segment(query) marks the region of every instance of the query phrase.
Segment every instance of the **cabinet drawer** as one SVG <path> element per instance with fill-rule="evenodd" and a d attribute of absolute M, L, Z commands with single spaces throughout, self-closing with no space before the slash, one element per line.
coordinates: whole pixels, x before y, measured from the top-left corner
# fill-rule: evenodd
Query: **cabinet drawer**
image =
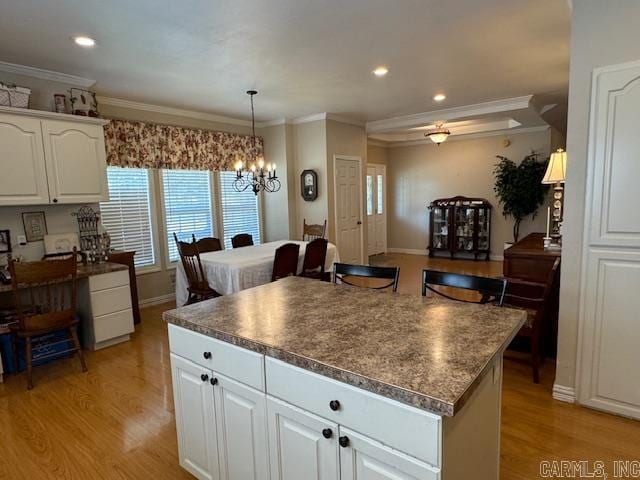
<path fill-rule="evenodd" d="M 91 292 L 122 286 L 129 286 L 129 274 L 127 270 L 124 270 L 97 275 L 89 276 L 89 286 Z"/>
<path fill-rule="evenodd" d="M 172 352 L 205 367 L 264 392 L 264 356 L 259 354 L 175 325 L 168 325 L 170 349 Z M 210 353 L 209 358 L 205 358 L 205 353 Z"/>
<path fill-rule="evenodd" d="M 92 312 L 94 317 L 112 313 L 127 309 L 131 309 L 131 298 L 129 285 L 117 287 L 93 292 L 90 293 Z"/>
<path fill-rule="evenodd" d="M 441 417 L 407 405 L 290 365 L 267 356 L 265 366 L 267 393 L 273 396 L 368 436 L 382 443 L 439 468 L 441 461 Z M 329 405 L 332 400 L 339 400 L 340 408 L 334 412 Z"/>
<path fill-rule="evenodd" d="M 126 335 L 134 331 L 134 327 L 132 311 L 131 309 L 125 310 L 100 316 L 94 316 L 94 335 L 96 343 Z"/>

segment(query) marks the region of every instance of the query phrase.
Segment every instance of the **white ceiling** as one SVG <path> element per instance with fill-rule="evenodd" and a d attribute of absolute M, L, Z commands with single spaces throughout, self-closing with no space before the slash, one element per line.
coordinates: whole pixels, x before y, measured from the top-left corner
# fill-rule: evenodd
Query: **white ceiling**
<path fill-rule="evenodd" d="M 0 9 L 0 60 L 96 79 L 95 91 L 105 96 L 246 118 L 249 104 L 244 91 L 253 87 L 261 92 L 256 100 L 257 120 L 292 118 L 326 111 L 364 121 L 369 121 L 531 94 L 566 99 L 569 67 L 569 8 L 566 0 L 127 0 L 22 0 L 2 2 Z M 97 39 L 98 45 L 92 49 L 80 49 L 69 38 L 82 33 Z M 389 65 L 390 73 L 382 79 L 370 74 L 377 64 Z M 439 105 L 430 99 L 438 91 L 446 92 L 448 99 Z"/>

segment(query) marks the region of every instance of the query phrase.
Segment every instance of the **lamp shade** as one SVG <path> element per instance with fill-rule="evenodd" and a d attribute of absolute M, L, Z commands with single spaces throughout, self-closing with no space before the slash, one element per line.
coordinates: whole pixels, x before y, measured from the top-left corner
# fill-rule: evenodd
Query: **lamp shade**
<path fill-rule="evenodd" d="M 542 181 L 543 184 L 552 184 L 565 182 L 566 178 L 566 171 L 567 153 L 562 149 L 558 149 L 556 152 L 552 153 L 549 161 L 545 175 Z"/>

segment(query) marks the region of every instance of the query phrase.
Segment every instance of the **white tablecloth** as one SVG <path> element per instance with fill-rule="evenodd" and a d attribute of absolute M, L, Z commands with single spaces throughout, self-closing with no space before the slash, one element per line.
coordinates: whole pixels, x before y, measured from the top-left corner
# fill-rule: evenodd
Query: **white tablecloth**
<path fill-rule="evenodd" d="M 205 253 L 200 255 L 207 278 L 210 286 L 220 293 L 226 295 L 271 282 L 275 250 L 286 243 L 295 243 L 300 245 L 298 272 L 301 272 L 307 242 L 285 240 L 266 243 L 259 245 Z M 184 304 L 188 297 L 187 287 L 188 285 L 182 264 L 179 261 L 176 271 L 176 301 L 179 306 Z M 329 242 L 325 265 L 325 271 L 332 271 L 334 262 L 340 262 L 336 246 Z"/>

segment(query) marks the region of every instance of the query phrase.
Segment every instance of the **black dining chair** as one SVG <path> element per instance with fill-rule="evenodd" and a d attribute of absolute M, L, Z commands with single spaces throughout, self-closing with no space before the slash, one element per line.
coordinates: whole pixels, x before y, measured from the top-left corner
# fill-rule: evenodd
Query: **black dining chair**
<path fill-rule="evenodd" d="M 253 246 L 254 244 L 253 240 L 252 235 L 243 233 L 242 234 L 238 234 L 231 238 L 232 248 L 236 248 L 249 246 Z"/>
<path fill-rule="evenodd" d="M 428 290 L 441 296 L 453 300 L 471 303 L 496 303 L 502 307 L 507 283 L 505 279 L 469 275 L 432 270 L 423 270 L 422 295 L 426 296 Z M 446 287 L 479 292 L 481 299 L 477 301 L 463 298 L 457 298 L 433 287 L 435 286 Z"/>
<path fill-rule="evenodd" d="M 393 292 L 397 291 L 398 282 L 400 270 L 399 267 L 392 267 L 370 266 L 350 264 L 340 263 L 335 263 L 333 273 L 334 283 L 338 283 L 338 279 L 342 283 L 349 285 L 375 289 L 385 289 L 391 287 Z M 371 286 L 352 283 L 346 278 L 351 276 L 356 277 L 376 278 L 390 280 L 390 282 L 382 285 Z"/>
<path fill-rule="evenodd" d="M 328 242 L 325 238 L 316 238 L 308 243 L 306 246 L 302 270 L 300 276 L 327 281 L 330 281 L 330 273 L 325 271 L 325 266 Z"/>
<path fill-rule="evenodd" d="M 271 282 L 289 276 L 295 276 L 297 272 L 299 256 L 299 244 L 291 243 L 287 243 L 276 249 L 275 254 Z"/>
<path fill-rule="evenodd" d="M 194 234 L 192 234 L 192 244 L 196 245 L 199 253 L 204 253 L 223 250 L 222 245 L 219 239 L 214 237 L 204 237 L 198 240 L 197 241 Z"/>

